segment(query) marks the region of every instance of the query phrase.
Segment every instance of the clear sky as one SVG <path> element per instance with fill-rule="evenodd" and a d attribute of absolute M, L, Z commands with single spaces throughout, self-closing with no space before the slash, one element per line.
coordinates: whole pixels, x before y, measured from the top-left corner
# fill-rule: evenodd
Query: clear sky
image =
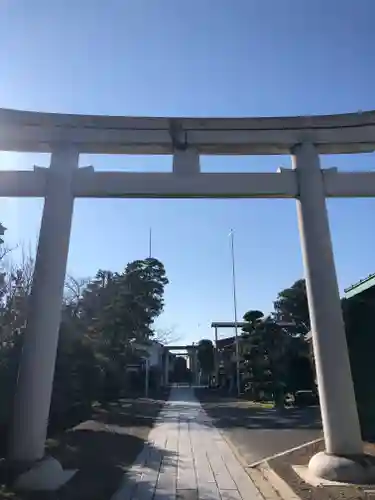
<path fill-rule="evenodd" d="M 336 113 L 375 109 L 375 58 L 375 0 L 190 0 L 16 0 L 0 0 L 0 107 L 73 113 L 156 116 L 258 116 Z M 303 276 L 294 202 L 265 200 L 78 200 L 75 206 L 68 271 L 76 277 L 92 276 L 98 268 L 121 270 L 129 260 L 148 256 L 148 228 L 153 227 L 153 254 L 164 262 L 170 281 L 167 291 L 165 312 L 158 322 L 161 327 L 174 327 L 176 335 L 189 341 L 212 335 L 209 326 L 212 320 L 229 321 L 233 319 L 230 252 L 228 233 L 232 226 L 235 230 L 238 306 L 240 315 L 253 308 L 269 311 L 278 292 Z M 375 200 L 332 200 L 328 202 L 340 290 L 375 271 L 374 248 Z M 1 220 L 8 228 L 7 241 L 35 242 L 40 222 L 42 200 L 0 200 Z M 202 158 L 203 171 L 275 171 L 279 165 L 290 166 L 289 157 Z M 81 158 L 81 165 L 94 165 L 96 169 L 164 171 L 171 168 L 171 158 L 88 156 Z M 375 159 L 372 155 L 324 156 L 321 163 L 326 167 L 336 166 L 344 170 L 374 170 Z M 49 156 L 0 153 L 0 169 L 31 169 L 34 164 L 48 166 Z"/>

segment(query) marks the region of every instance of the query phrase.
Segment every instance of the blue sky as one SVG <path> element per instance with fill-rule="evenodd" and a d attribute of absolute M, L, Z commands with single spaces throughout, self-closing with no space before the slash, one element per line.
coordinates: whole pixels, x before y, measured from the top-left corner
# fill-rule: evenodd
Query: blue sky
<path fill-rule="evenodd" d="M 375 32 L 373 26 L 375 7 L 373 0 L 192 0 L 185 2 L 177 0 L 32 0 L 1 0 L 0 5 L 0 107 L 74 113 L 156 116 L 258 116 L 336 113 L 375 109 L 374 77 Z M 165 312 L 158 323 L 162 328 L 174 327 L 176 336 L 189 341 L 212 335 L 209 326 L 212 320 L 233 320 L 229 235 L 230 227 L 235 229 L 236 249 L 238 308 L 241 315 L 248 309 L 270 310 L 278 292 L 303 276 L 294 202 L 279 200 L 77 200 L 75 207 L 68 271 L 76 277 L 92 276 L 99 267 L 120 271 L 129 260 L 147 256 L 149 226 L 153 228 L 153 254 L 164 262 L 170 281 L 167 291 Z M 374 200 L 332 200 L 328 202 L 340 290 L 375 271 L 374 248 Z M 4 200 L 0 201 L 1 219 L 8 228 L 7 240 L 11 242 L 36 242 L 42 207 L 42 200 Z M 290 157 L 203 158 L 203 171 L 275 171 L 279 165 L 290 166 Z M 80 165 L 94 165 L 96 169 L 164 171 L 171 169 L 171 158 L 83 156 Z M 322 156 L 323 167 L 336 166 L 343 170 L 374 170 L 375 156 L 370 155 Z M 49 156 L 0 153 L 0 169 L 31 169 L 34 164 L 48 166 Z"/>

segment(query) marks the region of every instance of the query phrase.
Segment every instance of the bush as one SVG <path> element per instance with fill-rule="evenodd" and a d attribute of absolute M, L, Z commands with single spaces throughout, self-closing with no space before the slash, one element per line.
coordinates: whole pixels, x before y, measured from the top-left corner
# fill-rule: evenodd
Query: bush
<path fill-rule="evenodd" d="M 7 437 L 13 411 L 13 402 L 16 385 L 19 359 L 22 345 L 22 335 L 14 335 L 13 341 L 5 343 L 0 349 L 0 393 L 1 397 L 0 412 L 0 456 L 6 456 Z"/>
<path fill-rule="evenodd" d="M 67 340 L 63 334 L 60 338 L 56 362 L 53 388 L 49 421 L 50 429 L 51 430 L 57 427 L 68 427 L 81 419 L 89 415 L 93 401 L 100 399 L 103 380 L 101 368 L 97 361 L 90 344 L 81 339 Z"/>

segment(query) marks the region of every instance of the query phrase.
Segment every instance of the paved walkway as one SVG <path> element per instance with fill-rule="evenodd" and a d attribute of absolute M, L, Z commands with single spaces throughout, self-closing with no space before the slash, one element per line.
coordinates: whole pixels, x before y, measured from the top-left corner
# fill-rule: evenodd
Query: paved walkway
<path fill-rule="evenodd" d="M 165 405 L 154 427 L 149 435 L 149 440 L 133 465 L 124 476 L 123 484 L 111 500 L 262 500 L 260 494 L 228 445 L 205 412 L 195 397 L 193 389 L 185 387 L 172 388 L 169 401 Z"/>

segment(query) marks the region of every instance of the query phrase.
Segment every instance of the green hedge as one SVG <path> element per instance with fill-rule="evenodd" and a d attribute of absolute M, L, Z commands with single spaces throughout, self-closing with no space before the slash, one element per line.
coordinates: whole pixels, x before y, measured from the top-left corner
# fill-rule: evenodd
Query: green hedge
<path fill-rule="evenodd" d="M 375 301 L 373 302 L 363 295 L 346 300 L 343 305 L 346 328 L 348 346 L 353 380 L 363 438 L 372 440 L 375 439 L 375 365 L 374 361 L 375 351 Z"/>

